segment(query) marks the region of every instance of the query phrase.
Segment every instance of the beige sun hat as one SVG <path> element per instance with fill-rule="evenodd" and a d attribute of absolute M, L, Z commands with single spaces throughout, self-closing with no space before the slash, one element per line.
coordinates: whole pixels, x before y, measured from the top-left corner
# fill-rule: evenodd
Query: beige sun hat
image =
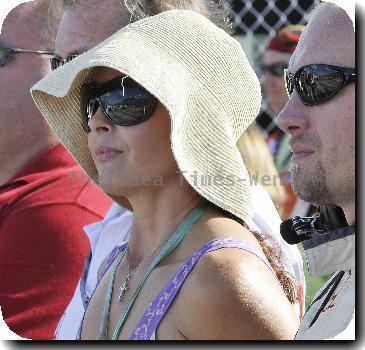
<path fill-rule="evenodd" d="M 202 196 L 223 209 L 244 220 L 247 225 L 251 226 L 252 210 L 249 177 L 236 143 L 241 134 L 252 122 L 260 110 L 261 100 L 261 93 L 259 81 L 239 43 L 200 14 L 187 10 L 171 10 L 141 20 L 125 27 L 96 47 L 56 70 L 48 75 L 31 88 L 31 92 L 36 104 L 50 125 L 62 142 L 92 179 L 97 183 L 97 171 L 87 145 L 87 136 L 81 127 L 80 106 L 80 88 L 83 83 L 90 81 L 93 74 L 93 67 L 104 66 L 115 69 L 129 76 L 153 94 L 169 111 L 171 119 L 171 140 L 173 153 L 180 171 L 191 186 Z M 110 195 L 117 203 L 130 208 L 127 198 Z"/>

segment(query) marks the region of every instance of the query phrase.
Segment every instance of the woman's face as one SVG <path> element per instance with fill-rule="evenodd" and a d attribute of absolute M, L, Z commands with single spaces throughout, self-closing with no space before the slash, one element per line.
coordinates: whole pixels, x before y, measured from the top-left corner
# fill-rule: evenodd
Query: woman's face
<path fill-rule="evenodd" d="M 119 126 L 111 123 L 104 115 L 100 107 L 88 123 L 91 131 L 88 135 L 88 144 L 98 172 L 99 182 L 104 191 L 110 194 L 127 196 L 141 188 L 155 190 L 178 176 L 178 169 L 171 150 L 170 131 L 171 126 L 169 113 L 162 104 L 158 103 L 154 113 L 145 121 L 139 124 L 131 126 Z M 97 69 L 93 83 L 100 84 L 123 75 L 119 71 L 104 67 Z"/>

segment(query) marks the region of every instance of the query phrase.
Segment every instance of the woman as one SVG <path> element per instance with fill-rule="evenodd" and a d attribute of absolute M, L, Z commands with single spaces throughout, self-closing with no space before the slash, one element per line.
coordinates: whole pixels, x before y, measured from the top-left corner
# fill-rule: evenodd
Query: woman
<path fill-rule="evenodd" d="M 288 299 L 294 300 L 294 288 L 290 279 L 284 276 L 270 245 L 250 231 L 252 211 L 248 174 L 236 145 L 237 139 L 253 120 L 260 108 L 261 98 L 259 82 L 238 43 L 204 17 L 192 11 L 171 10 L 127 26 L 98 46 L 47 76 L 32 89 L 33 97 L 46 119 L 86 171 L 115 201 L 133 210 L 134 218 L 130 240 L 117 246 L 100 269 L 98 285 L 88 305 L 80 331 L 80 339 L 293 339 L 298 325 L 293 306 Z"/>

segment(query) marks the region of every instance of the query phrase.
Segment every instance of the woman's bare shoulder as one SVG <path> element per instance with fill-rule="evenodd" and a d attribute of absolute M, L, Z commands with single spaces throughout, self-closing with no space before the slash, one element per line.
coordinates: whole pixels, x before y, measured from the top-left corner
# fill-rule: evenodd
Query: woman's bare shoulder
<path fill-rule="evenodd" d="M 228 237 L 235 237 L 240 239 L 251 245 L 252 247 L 261 252 L 261 247 L 254 234 L 241 224 L 232 219 L 222 216 L 218 216 L 211 214 L 206 217 L 202 222 L 197 229 L 195 236 L 204 237 L 204 239 L 209 240 L 209 237 L 221 238 Z"/>
<path fill-rule="evenodd" d="M 253 254 L 237 248 L 225 248 L 204 255 L 195 267 L 184 286 L 181 301 L 185 306 L 179 318 L 179 331 L 189 339 L 293 339 L 298 326 L 294 309 L 287 299 L 277 279 L 265 264 Z"/>

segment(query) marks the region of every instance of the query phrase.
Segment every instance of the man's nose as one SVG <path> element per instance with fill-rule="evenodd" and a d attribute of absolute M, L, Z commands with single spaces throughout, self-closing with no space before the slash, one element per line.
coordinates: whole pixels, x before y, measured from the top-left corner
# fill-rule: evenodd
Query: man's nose
<path fill-rule="evenodd" d="M 278 115 L 276 121 L 278 126 L 285 132 L 291 135 L 293 135 L 302 131 L 308 127 L 309 122 L 307 117 L 305 111 L 306 106 L 302 103 L 299 97 L 295 91 L 294 91 L 288 102 L 282 110 Z"/>

